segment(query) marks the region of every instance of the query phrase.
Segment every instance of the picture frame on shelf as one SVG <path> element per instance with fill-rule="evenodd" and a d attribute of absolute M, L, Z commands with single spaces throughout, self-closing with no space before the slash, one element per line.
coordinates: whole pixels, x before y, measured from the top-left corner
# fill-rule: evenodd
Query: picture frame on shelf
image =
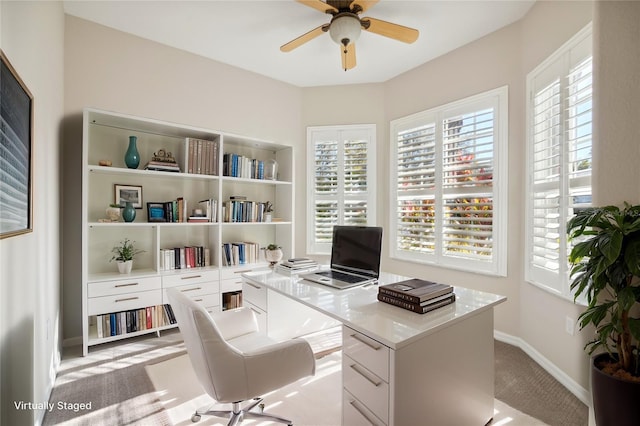
<path fill-rule="evenodd" d="M 147 205 L 148 222 L 167 222 L 167 219 L 165 209 L 165 203 L 155 202 L 148 202 Z"/>
<path fill-rule="evenodd" d="M 132 185 L 114 184 L 114 204 L 117 204 L 124 208 L 126 202 L 131 202 L 134 208 L 138 209 L 142 209 L 143 203 L 143 197 L 142 186 L 136 185 Z"/>
<path fill-rule="evenodd" d="M 0 186 L 0 210 L 4 212 L 0 219 L 0 239 L 8 238 L 33 231 L 33 199 L 32 190 L 33 172 L 32 168 L 33 126 L 34 117 L 33 106 L 33 96 L 7 58 L 2 50 L 0 50 L 1 65 L 0 70 L 0 79 L 2 83 L 0 97 L 0 120 L 2 127 L 4 153 L 0 158 L 0 181 L 10 184 Z"/>

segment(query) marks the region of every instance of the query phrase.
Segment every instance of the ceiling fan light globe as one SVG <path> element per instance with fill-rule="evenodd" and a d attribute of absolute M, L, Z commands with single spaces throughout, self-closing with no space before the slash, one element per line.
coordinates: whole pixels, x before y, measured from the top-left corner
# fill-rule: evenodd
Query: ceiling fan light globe
<path fill-rule="evenodd" d="M 355 43 L 359 38 L 361 31 L 361 24 L 359 19 L 354 16 L 346 15 L 348 16 L 338 16 L 332 20 L 329 30 L 330 36 L 335 43 L 345 46 L 350 43 Z"/>

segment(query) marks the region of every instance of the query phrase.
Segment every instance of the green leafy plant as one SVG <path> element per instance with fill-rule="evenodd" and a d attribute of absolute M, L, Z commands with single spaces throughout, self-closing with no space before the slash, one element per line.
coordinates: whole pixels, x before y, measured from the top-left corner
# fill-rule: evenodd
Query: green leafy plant
<path fill-rule="evenodd" d="M 264 248 L 267 250 L 276 250 L 282 248 L 276 244 L 269 244 Z"/>
<path fill-rule="evenodd" d="M 135 249 L 134 242 L 126 238 L 118 244 L 118 245 L 113 247 L 112 250 L 113 255 L 110 261 L 116 260 L 117 261 L 126 261 L 133 260 L 135 256 L 145 251 L 140 249 Z"/>
<path fill-rule="evenodd" d="M 569 255 L 572 279 L 571 287 L 577 297 L 582 294 L 586 295 L 588 306 L 579 318 L 581 330 L 591 324 L 595 327 L 596 337 L 585 346 L 590 355 L 599 348 L 606 350 L 612 358 L 616 352 L 620 369 L 632 376 L 639 376 L 638 342 L 640 341 L 640 319 L 637 315 L 640 299 L 640 205 L 632 206 L 625 202 L 624 210 L 614 206 L 584 209 L 576 214 L 567 224 L 567 231 L 571 239 L 577 240 Z"/>

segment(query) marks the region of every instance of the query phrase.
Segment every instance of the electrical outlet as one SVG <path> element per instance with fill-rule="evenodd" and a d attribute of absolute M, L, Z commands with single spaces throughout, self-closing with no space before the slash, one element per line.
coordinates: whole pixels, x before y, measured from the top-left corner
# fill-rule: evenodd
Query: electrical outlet
<path fill-rule="evenodd" d="M 568 316 L 567 316 L 565 320 L 565 329 L 566 333 L 573 336 L 575 331 L 575 320 L 572 318 Z"/>

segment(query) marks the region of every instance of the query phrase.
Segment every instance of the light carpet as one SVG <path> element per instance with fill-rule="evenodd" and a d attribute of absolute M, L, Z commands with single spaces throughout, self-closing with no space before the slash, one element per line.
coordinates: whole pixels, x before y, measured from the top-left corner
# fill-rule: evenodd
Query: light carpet
<path fill-rule="evenodd" d="M 315 376 L 301 380 L 264 396 L 265 411 L 292 419 L 296 426 L 335 426 L 341 424 L 342 391 L 341 372 L 341 351 L 335 351 L 317 360 Z M 201 389 L 187 354 L 144 367 L 156 391 L 157 396 L 172 424 L 179 426 L 192 425 L 191 417 L 195 410 L 216 403 Z M 545 423 L 518 411 L 498 400 L 494 402 L 494 418 L 490 425 L 529 426 L 545 426 Z M 226 420 L 211 416 L 203 416 L 198 425 L 226 425 Z M 272 425 L 276 423 L 251 419 L 247 419 L 242 425 Z M 214 409 L 228 409 L 229 406 L 216 404 Z"/>

